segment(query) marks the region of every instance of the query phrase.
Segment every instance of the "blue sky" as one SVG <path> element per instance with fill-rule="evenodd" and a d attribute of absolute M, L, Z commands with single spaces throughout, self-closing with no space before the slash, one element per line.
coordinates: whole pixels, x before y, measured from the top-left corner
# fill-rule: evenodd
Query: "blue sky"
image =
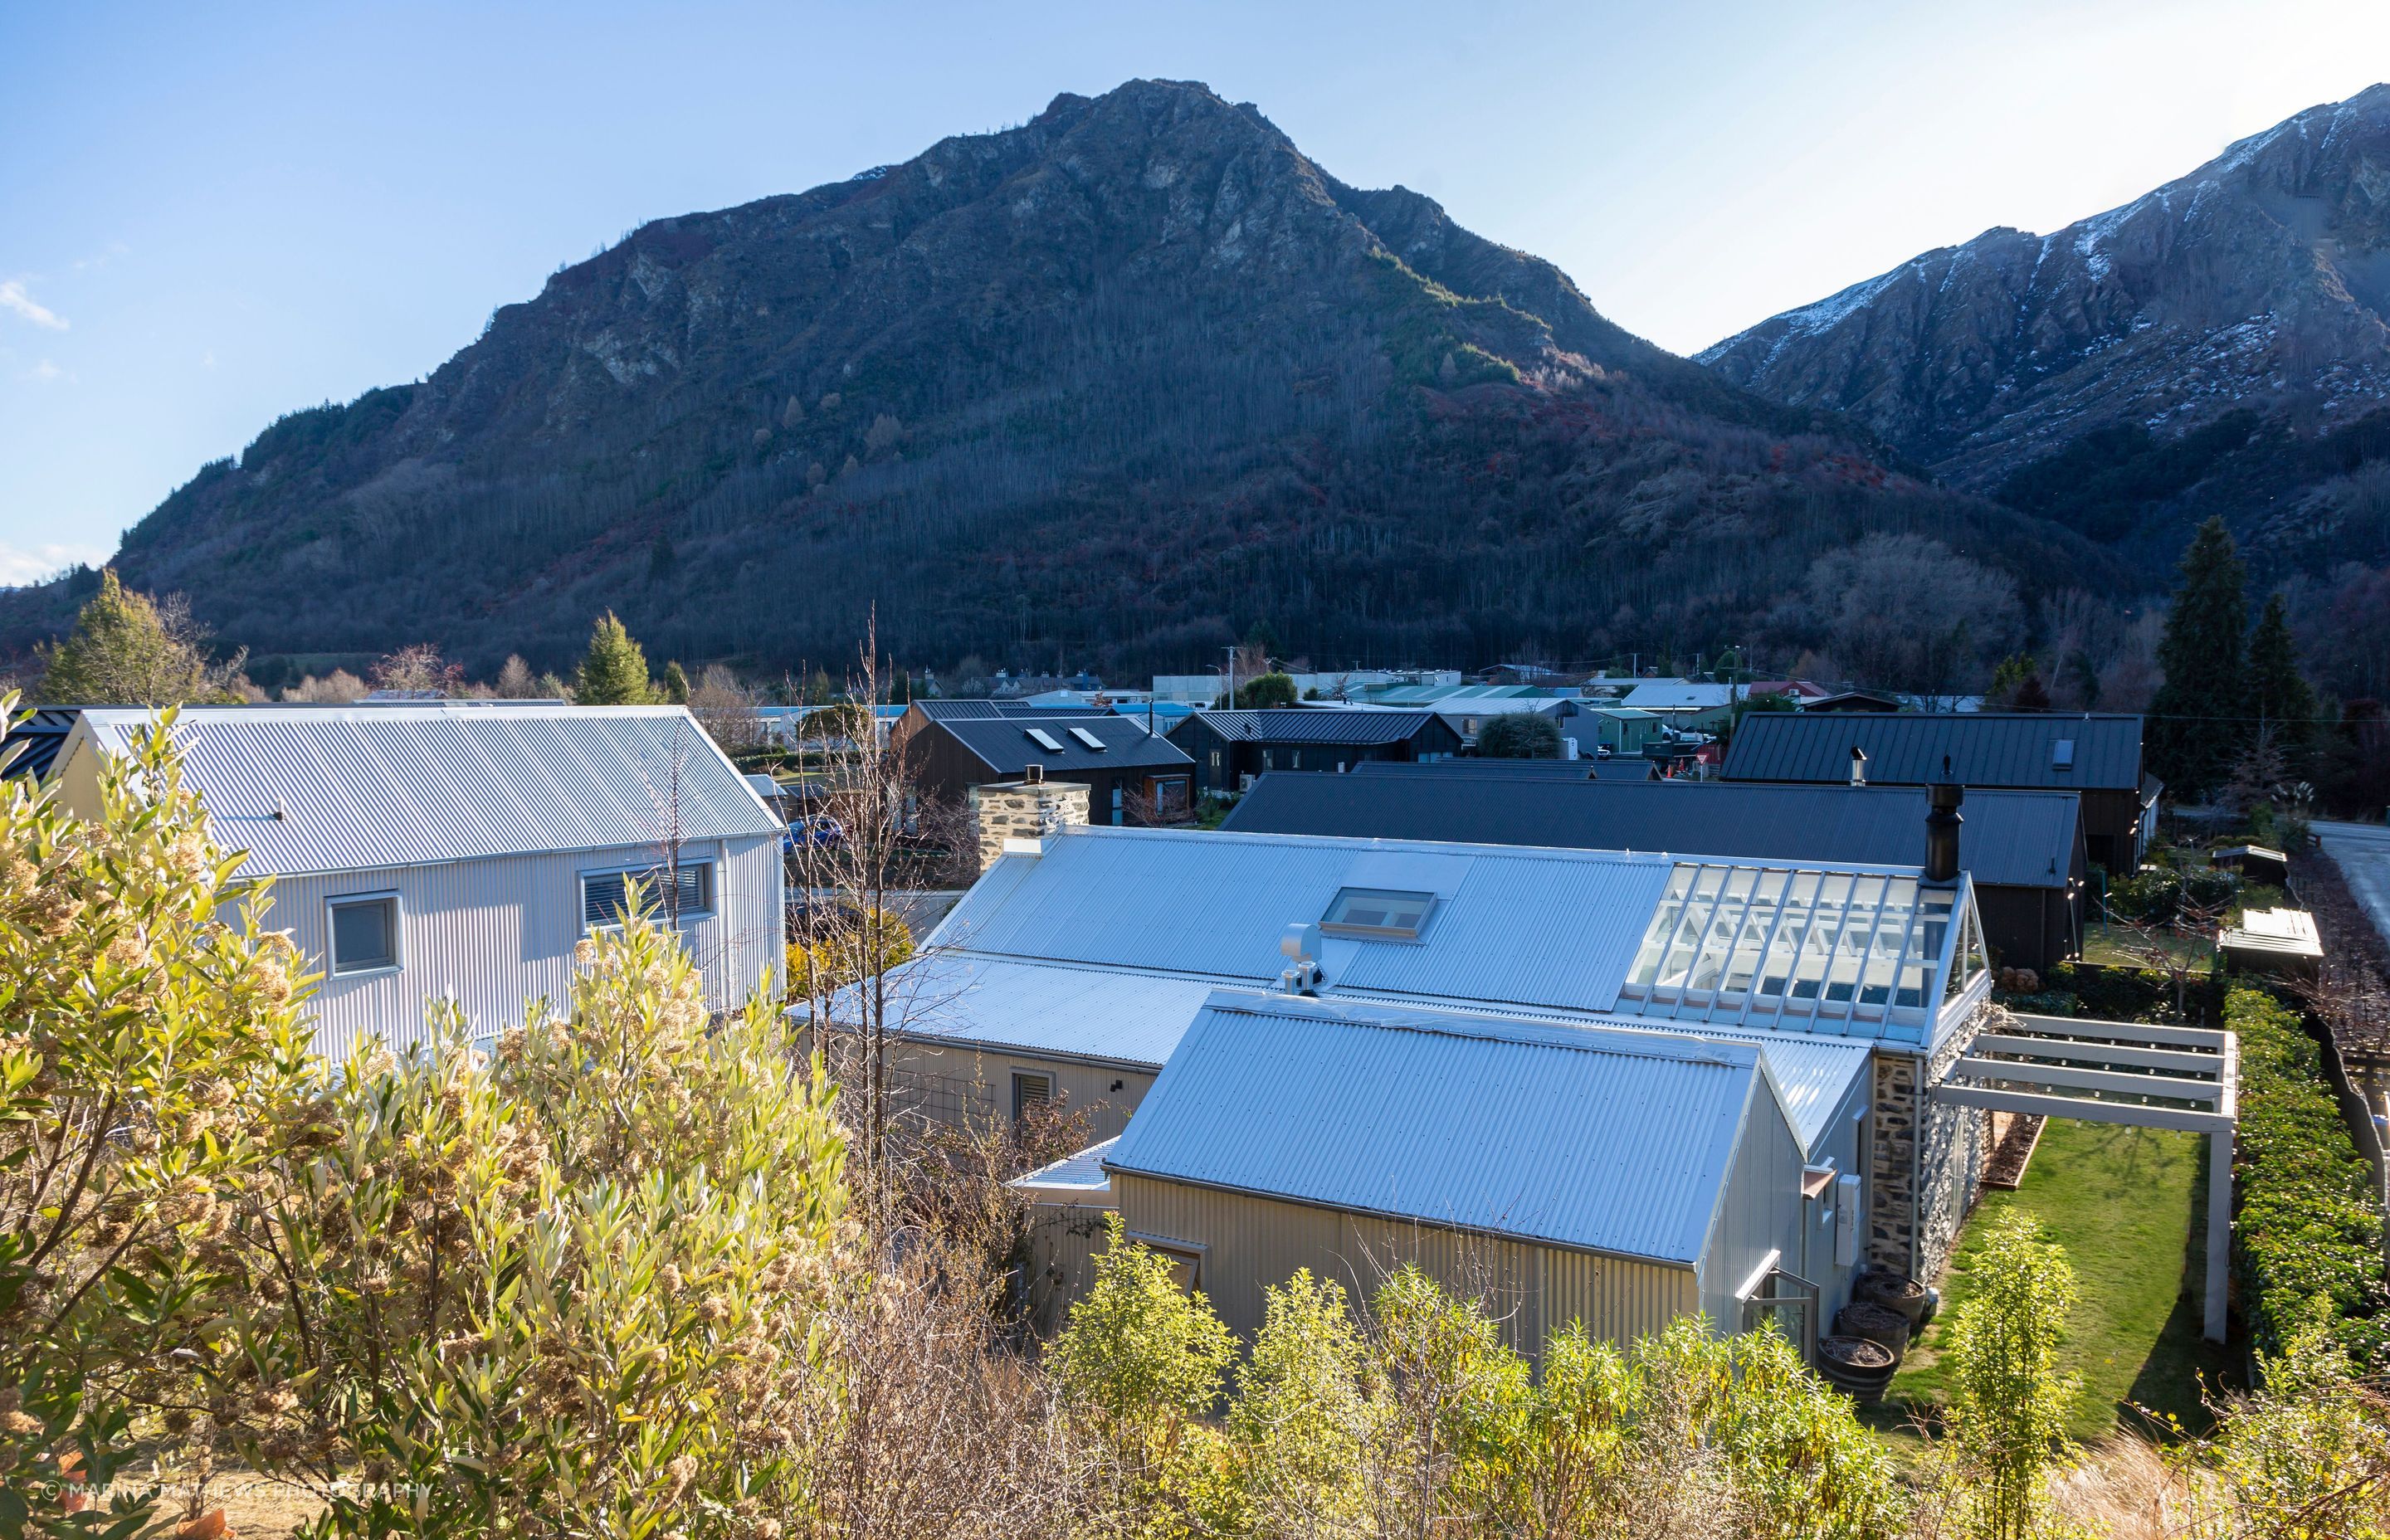
<path fill-rule="evenodd" d="M 1557 261 L 1621 324 L 1683 352 L 1996 224 L 2044 231 L 2139 195 L 2248 133 L 2390 76 L 2390 6 L 2374 0 L 1836 3 L 1072 5 L 500 4 L 149 6 L 0 2 L 0 583 L 107 554 L 120 533 L 207 460 L 236 453 L 278 413 L 424 375 L 473 337 L 491 312 L 643 220 L 803 188 L 914 154 L 941 136 L 1020 123 L 1065 89 L 1092 95 L 1136 75 L 1195 79 L 1261 109 L 1326 168 L 1352 184 L 1417 187 L 1480 234 Z"/>

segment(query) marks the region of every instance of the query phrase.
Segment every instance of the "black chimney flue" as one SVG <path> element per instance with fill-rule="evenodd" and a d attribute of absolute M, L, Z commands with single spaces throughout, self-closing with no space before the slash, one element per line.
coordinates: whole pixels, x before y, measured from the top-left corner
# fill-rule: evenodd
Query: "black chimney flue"
<path fill-rule="evenodd" d="M 1956 885 L 1960 869 L 1960 838 L 1962 821 L 1959 809 L 1963 800 L 1963 786 L 1948 783 L 1935 783 L 1929 788 L 1930 808 L 1926 820 L 1927 845 L 1923 879 L 1927 883 L 1941 886 Z"/>

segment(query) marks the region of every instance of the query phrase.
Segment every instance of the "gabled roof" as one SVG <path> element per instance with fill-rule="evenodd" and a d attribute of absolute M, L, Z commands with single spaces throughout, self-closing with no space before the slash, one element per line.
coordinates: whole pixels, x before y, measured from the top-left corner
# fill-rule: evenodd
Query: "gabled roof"
<path fill-rule="evenodd" d="M 1438 719 L 1433 711 L 1365 710 L 1343 708 L 1265 708 L 1201 712 L 1172 732 L 1209 729 L 1233 740 L 1277 743 L 1371 746 L 1408 740 Z"/>
<path fill-rule="evenodd" d="M 1405 1011 L 1380 1005 L 1222 994 L 1207 1002 L 1104 1164 L 1110 1170 L 1684 1265 L 1701 1263 L 1748 1121 L 1781 1115 L 1755 1046 Z"/>
<path fill-rule="evenodd" d="M 936 723 L 998 775 L 1017 776 L 1029 764 L 1039 764 L 1049 774 L 1128 767 L 1189 768 L 1193 762 L 1163 736 L 1149 733 L 1142 723 L 1107 712 L 1041 717 L 946 718 Z M 1089 747 L 1079 735 L 1095 737 L 1103 746 L 1100 750 Z M 1040 736 L 1059 748 L 1049 748 L 1038 740 Z"/>
<path fill-rule="evenodd" d="M 1736 695 L 1736 687 L 1727 684 L 1677 681 L 1652 681 L 1638 685 L 1624 695 L 1624 703 L 1630 707 L 1657 711 L 1678 710 L 1712 710 L 1730 705 Z"/>
<path fill-rule="evenodd" d="M 1593 763 L 1591 778 L 1599 782 L 1629 784 L 1656 781 L 1662 778 L 1656 763 L 1639 754 L 1596 759 Z"/>
<path fill-rule="evenodd" d="M 249 852 L 251 871 L 281 874 L 368 870 L 513 854 L 651 846 L 662 838 L 675 810 L 683 840 L 777 836 L 785 828 L 684 707 L 577 707 L 480 703 L 471 705 L 186 707 L 173 727 L 187 782 L 200 791 L 217 841 Z M 154 718 L 146 708 L 85 710 L 60 758 L 60 775 L 72 776 L 75 757 L 99 750 L 122 752 Z"/>
<path fill-rule="evenodd" d="M 48 775 L 84 707 L 36 707 L 23 721 L 6 724 L 5 738 L 0 738 L 0 750 L 15 749 L 15 756 L 0 768 L 0 773 L 11 777 L 25 776 L 37 780 Z"/>
<path fill-rule="evenodd" d="M 1103 716 L 1110 713 L 1111 708 L 1089 705 L 1034 704 L 1026 701 L 964 699 L 939 699 L 913 700 L 909 706 L 929 720 L 945 722 L 976 719 L 1006 718 Z"/>
<path fill-rule="evenodd" d="M 2142 719 L 2139 715 L 2049 713 L 1831 712 L 1751 714 L 1738 726 L 1723 773 L 1728 779 L 1845 783 L 1854 746 L 1866 754 L 1866 778 L 1872 784 L 1921 785 L 1947 780 L 1972 787 L 2136 790 L 2141 783 Z"/>
<path fill-rule="evenodd" d="M 1601 1011 L 1610 1007 L 1674 864 L 1659 856 L 1495 846 L 1459 846 L 1073 826 L 1043 839 L 1038 854 L 1006 853 L 954 908 L 928 943 L 1008 956 L 1266 982 L 1287 966 L 1279 945 L 1289 924 L 1318 922 L 1346 887 L 1434 893 L 1436 902 L 1418 943 L 1325 938 L 1320 960 L 1336 990 Z"/>
<path fill-rule="evenodd" d="M 1920 787 L 1650 781 L 1647 760 L 1603 761 L 1639 772 L 1635 781 L 1587 780 L 1588 761 L 1510 763 L 1576 765 L 1574 776 L 1538 776 L 1493 767 L 1503 762 L 1455 761 L 1397 774 L 1328 776 L 1273 773 L 1261 776 L 1220 826 L 1234 831 L 1648 851 L 1746 859 L 1893 866 L 1923 861 L 1928 793 Z M 1970 790 L 1961 808 L 1960 864 L 1984 884 L 2062 890 L 2074 874 L 2080 800 L 2060 791 Z"/>

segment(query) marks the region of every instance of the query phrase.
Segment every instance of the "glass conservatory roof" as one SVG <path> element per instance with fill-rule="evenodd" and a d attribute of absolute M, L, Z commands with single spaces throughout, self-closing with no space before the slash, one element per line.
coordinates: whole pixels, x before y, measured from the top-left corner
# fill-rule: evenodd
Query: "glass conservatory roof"
<path fill-rule="evenodd" d="M 1685 862 L 1675 866 L 1621 989 L 1619 1009 L 1641 1016 L 1926 1040 L 1946 1004 L 1971 991 L 1987 967 L 1970 887 L 1926 885 L 1911 875 Z"/>

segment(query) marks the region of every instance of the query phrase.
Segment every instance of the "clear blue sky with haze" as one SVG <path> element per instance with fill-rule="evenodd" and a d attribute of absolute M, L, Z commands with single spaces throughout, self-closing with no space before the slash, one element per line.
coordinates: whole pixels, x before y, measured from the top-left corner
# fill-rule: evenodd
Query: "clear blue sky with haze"
<path fill-rule="evenodd" d="M 1473 231 L 1559 263 L 1614 320 L 1682 352 L 1998 224 L 2044 232 L 2137 196 L 2253 131 L 2390 76 L 2390 5 L 2379 0 L 2087 0 L 2083 3 L 1366 4 L 689 4 L 121 5 L 0 2 L 0 583 L 111 553 L 119 534 L 209 459 L 235 454 L 279 413 L 422 377 L 475 337 L 488 314 L 645 220 L 798 190 L 912 156 L 943 136 L 1019 124 L 1063 90 L 1094 95 L 1137 75 L 1201 80 L 1231 100 L 1252 100 L 1330 173 L 1356 186 L 1416 187 Z"/>

